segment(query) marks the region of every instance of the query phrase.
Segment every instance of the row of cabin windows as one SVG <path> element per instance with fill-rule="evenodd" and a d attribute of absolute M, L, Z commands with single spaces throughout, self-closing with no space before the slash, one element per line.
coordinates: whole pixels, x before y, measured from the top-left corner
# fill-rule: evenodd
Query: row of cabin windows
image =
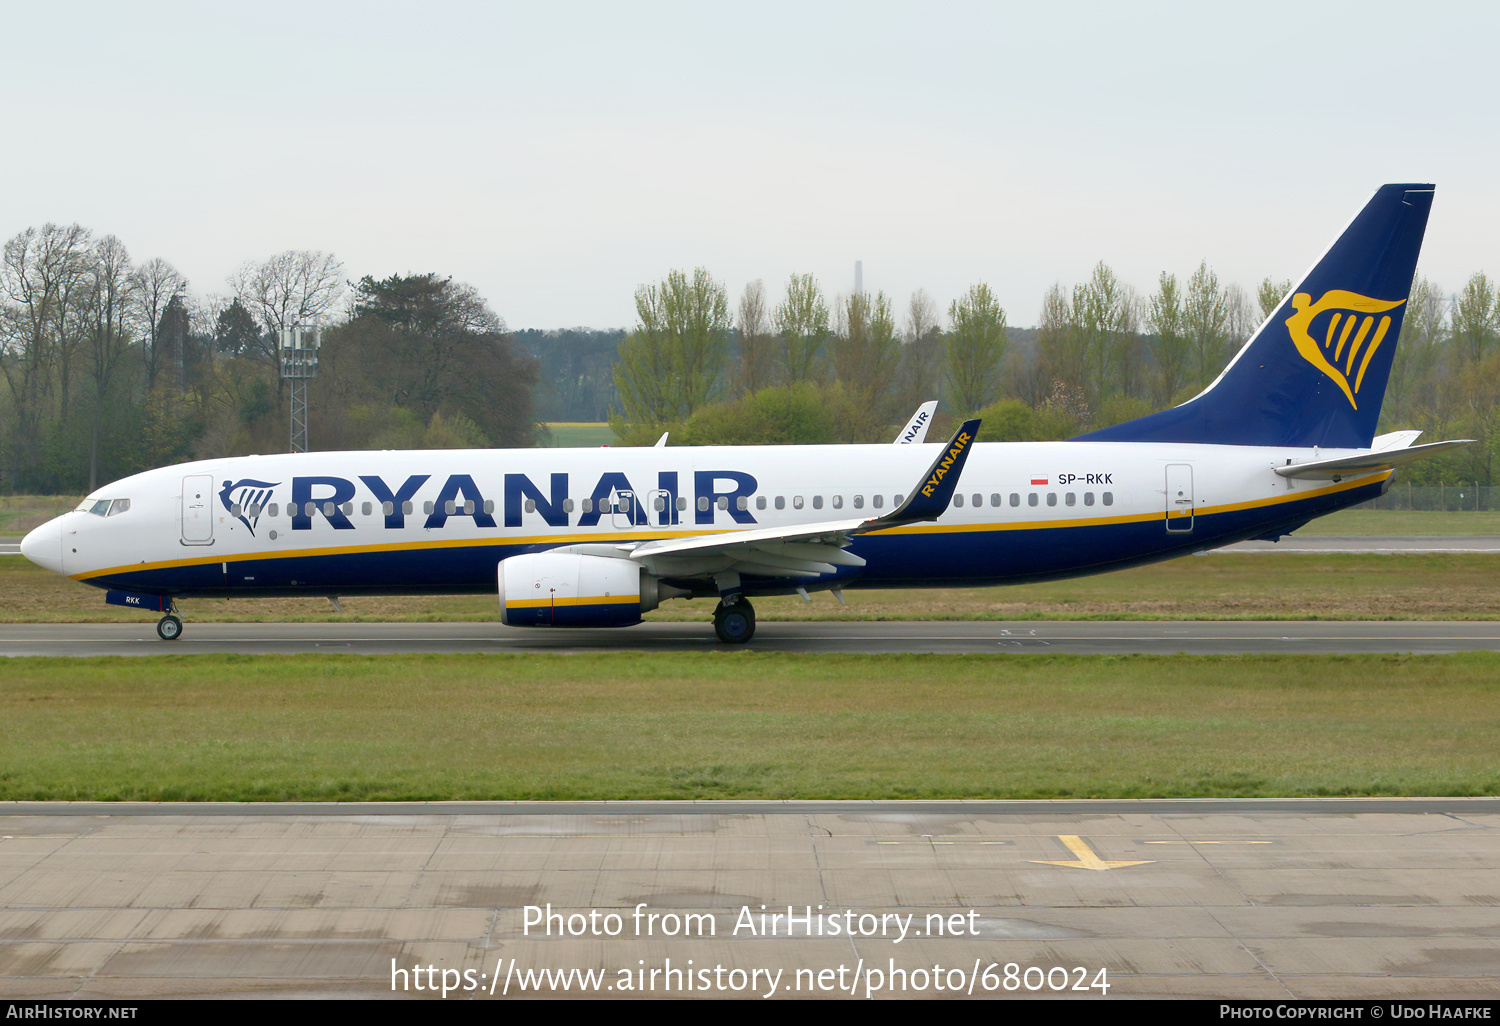
<path fill-rule="evenodd" d="M 263 511 L 273 518 L 281 515 L 276 502 L 264 507 L 252 503 L 247 509 L 236 502 L 231 509 L 232 515 L 260 516 Z M 477 510 L 476 502 L 448 500 L 443 504 L 445 515 L 474 515 Z M 333 516 L 336 509 L 334 502 L 306 502 L 303 516 L 311 516 L 320 511 L 326 516 Z M 600 500 L 599 512 L 630 512 L 631 505 L 628 497 L 620 496 L 613 505 L 607 500 Z M 109 509 L 107 501 L 95 504 L 109 510 L 109 516 L 129 508 L 129 500 L 114 500 L 123 509 Z M 973 507 L 984 506 L 984 495 L 976 492 L 966 500 Z M 1077 505 L 1078 493 L 1066 492 L 1063 496 L 1063 504 L 1070 507 Z M 793 495 L 790 506 L 797 510 L 805 509 L 805 496 Z M 884 495 L 870 496 L 870 504 L 875 510 L 884 508 Z M 864 495 L 853 495 L 850 503 L 855 510 L 865 508 Z M 583 513 L 593 513 L 594 500 L 582 499 L 578 504 Z M 1058 506 L 1058 493 L 1048 491 L 1044 500 L 1048 507 Z M 654 496 L 653 507 L 658 513 L 665 510 L 665 496 Z M 774 496 L 774 508 L 781 511 L 787 507 L 787 496 Z M 829 500 L 832 509 L 843 509 L 843 495 L 833 495 Z M 699 496 L 696 507 L 701 511 L 709 510 L 711 500 L 706 496 Z M 738 495 L 735 500 L 736 510 L 748 510 L 748 497 Z M 1041 504 L 1039 493 L 1032 492 L 1027 495 L 1027 504 L 1033 508 Z M 354 514 L 354 503 L 348 502 L 336 508 L 347 517 Z M 381 504 L 381 515 L 389 516 L 394 513 L 394 503 L 387 501 Z M 1002 506 L 1002 493 L 990 493 L 989 506 Z M 1113 505 L 1113 492 L 1102 492 L 1100 499 L 1105 507 Z M 952 505 L 961 508 L 967 505 L 964 494 L 954 494 Z M 1009 493 L 1009 506 L 1018 507 L 1021 503 L 1021 493 Z M 823 509 L 823 495 L 813 495 L 810 508 Z M 1095 493 L 1084 492 L 1083 506 L 1095 506 Z M 764 495 L 755 498 L 756 510 L 766 510 L 768 501 Z M 716 502 L 718 510 L 729 509 L 729 497 L 719 496 Z M 407 501 L 402 503 L 402 513 L 409 516 L 414 513 L 414 503 Z M 494 514 L 494 500 L 484 500 L 483 507 L 484 514 Z M 678 496 L 675 503 L 677 510 L 686 511 L 688 499 Z M 372 504 L 368 501 L 361 504 L 361 515 L 372 516 Z M 575 507 L 574 499 L 568 498 L 563 501 L 563 509 L 571 514 Z M 524 505 L 527 513 L 535 513 L 536 500 L 527 498 Z M 288 503 L 285 510 L 288 517 L 297 516 L 295 504 Z M 429 500 L 424 505 L 423 514 L 431 515 L 435 504 Z M 893 507 L 899 507 L 904 497 L 899 494 L 893 497 Z M 89 510 L 105 516 L 104 510 Z"/>
<path fill-rule="evenodd" d="M 1078 504 L 1078 493 L 1066 491 L 1063 495 L 1063 504 L 1070 507 Z M 975 492 L 968 500 L 969 504 L 975 507 L 984 506 L 984 496 Z M 1033 492 L 1027 494 L 1026 503 L 1033 508 L 1041 503 L 1039 493 Z M 1058 493 L 1048 492 L 1045 497 L 1045 504 L 1050 507 L 1058 506 Z M 1114 501 L 1112 492 L 1103 492 L 1099 497 L 1103 506 L 1112 506 Z M 1000 507 L 1002 503 L 1002 494 L 992 492 L 989 498 L 989 506 Z M 1094 506 L 1096 497 L 1093 492 L 1084 492 L 1082 498 L 1084 506 Z M 966 505 L 965 495 L 956 493 L 951 503 L 956 507 L 962 508 Z M 1021 503 L 1021 493 L 1010 493 L 1008 505 L 1017 508 Z"/>

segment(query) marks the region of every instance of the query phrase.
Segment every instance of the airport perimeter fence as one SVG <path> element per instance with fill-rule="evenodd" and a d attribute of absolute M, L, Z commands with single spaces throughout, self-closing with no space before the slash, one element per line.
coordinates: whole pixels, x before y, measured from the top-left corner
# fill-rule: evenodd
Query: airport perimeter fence
<path fill-rule="evenodd" d="M 1415 486 L 1398 482 L 1383 497 L 1349 508 L 1363 510 L 1475 511 L 1493 511 L 1500 507 L 1500 487 L 1482 486 L 1475 482 L 1429 486 Z"/>

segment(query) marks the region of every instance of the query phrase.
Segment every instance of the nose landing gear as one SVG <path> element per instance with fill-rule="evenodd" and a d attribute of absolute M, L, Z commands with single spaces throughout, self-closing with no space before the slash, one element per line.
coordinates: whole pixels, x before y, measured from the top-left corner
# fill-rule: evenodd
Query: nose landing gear
<path fill-rule="evenodd" d="M 183 627 L 181 619 L 170 613 L 159 620 L 156 628 L 159 638 L 165 641 L 175 641 L 180 637 Z"/>

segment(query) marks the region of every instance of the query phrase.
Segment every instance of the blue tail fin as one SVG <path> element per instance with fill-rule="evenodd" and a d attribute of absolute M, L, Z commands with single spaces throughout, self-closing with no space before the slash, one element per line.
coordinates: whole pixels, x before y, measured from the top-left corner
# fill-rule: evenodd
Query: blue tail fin
<path fill-rule="evenodd" d="M 1300 447 L 1367 448 L 1373 438 L 1433 196 L 1433 185 L 1384 185 L 1209 388 L 1182 406 L 1080 436 L 1075 440 L 1191 442 Z"/>

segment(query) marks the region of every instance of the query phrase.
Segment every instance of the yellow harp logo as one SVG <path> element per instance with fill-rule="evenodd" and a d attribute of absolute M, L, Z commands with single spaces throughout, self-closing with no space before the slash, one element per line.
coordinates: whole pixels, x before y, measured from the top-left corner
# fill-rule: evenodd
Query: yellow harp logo
<path fill-rule="evenodd" d="M 1354 408 L 1358 408 L 1355 398 L 1373 356 L 1386 336 L 1392 321 L 1390 315 L 1378 316 L 1401 305 L 1406 300 L 1384 301 L 1341 290 L 1329 290 L 1315 304 L 1308 293 L 1296 293 L 1291 300 L 1296 313 L 1285 321 L 1298 352 L 1311 364 L 1339 386 Z M 1314 320 L 1331 312 L 1321 346 L 1311 333 Z"/>

